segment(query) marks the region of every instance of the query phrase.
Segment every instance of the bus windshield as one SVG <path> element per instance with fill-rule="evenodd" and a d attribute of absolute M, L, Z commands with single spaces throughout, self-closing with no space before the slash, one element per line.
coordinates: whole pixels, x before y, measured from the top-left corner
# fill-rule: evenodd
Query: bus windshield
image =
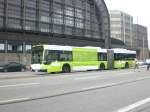
<path fill-rule="evenodd" d="M 43 55 L 43 49 L 40 47 L 36 47 L 32 48 L 32 64 L 41 64 L 42 63 Z"/>

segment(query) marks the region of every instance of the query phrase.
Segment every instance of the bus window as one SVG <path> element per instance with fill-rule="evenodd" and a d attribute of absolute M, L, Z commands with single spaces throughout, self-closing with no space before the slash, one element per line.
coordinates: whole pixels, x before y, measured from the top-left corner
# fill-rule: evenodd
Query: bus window
<path fill-rule="evenodd" d="M 54 50 L 46 50 L 45 53 L 45 61 L 49 63 L 53 61 L 59 60 L 58 59 L 58 52 Z"/>
<path fill-rule="evenodd" d="M 107 53 L 98 53 L 98 61 L 107 61 Z"/>
<path fill-rule="evenodd" d="M 59 54 L 59 61 L 72 61 L 72 52 L 70 51 L 60 51 Z"/>
<path fill-rule="evenodd" d="M 121 53 L 115 53 L 114 55 L 114 59 L 117 60 L 123 60 L 124 59 L 124 55 Z"/>
<path fill-rule="evenodd" d="M 136 57 L 136 55 L 134 54 L 128 54 L 127 57 L 128 55 L 127 59 L 130 60 L 134 60 Z"/>
<path fill-rule="evenodd" d="M 55 60 L 60 61 L 72 61 L 72 52 L 68 51 L 64 51 L 52 50 L 48 50 L 47 52 L 46 50 L 45 57 L 46 62 L 48 62 L 48 63 L 52 61 L 57 61 Z"/>

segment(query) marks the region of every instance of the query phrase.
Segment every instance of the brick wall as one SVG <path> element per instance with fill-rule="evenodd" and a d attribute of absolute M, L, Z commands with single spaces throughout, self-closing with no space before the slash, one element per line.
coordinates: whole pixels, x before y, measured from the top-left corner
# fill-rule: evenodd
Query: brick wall
<path fill-rule="evenodd" d="M 0 64 L 2 64 L 10 62 L 17 62 L 23 64 L 27 65 L 25 66 L 30 66 L 31 62 L 31 54 L 16 53 L 0 53 Z"/>

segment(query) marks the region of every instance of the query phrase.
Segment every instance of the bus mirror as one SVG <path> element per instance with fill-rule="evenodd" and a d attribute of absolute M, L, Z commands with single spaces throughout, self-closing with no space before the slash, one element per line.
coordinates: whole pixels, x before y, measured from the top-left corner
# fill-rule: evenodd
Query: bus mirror
<path fill-rule="evenodd" d="M 44 60 L 43 64 L 47 64 L 46 60 L 45 62 Z"/>

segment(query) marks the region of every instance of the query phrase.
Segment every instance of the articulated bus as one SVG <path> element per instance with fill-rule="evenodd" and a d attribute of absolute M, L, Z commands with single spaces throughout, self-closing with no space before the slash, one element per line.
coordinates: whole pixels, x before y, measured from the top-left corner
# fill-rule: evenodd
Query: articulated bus
<path fill-rule="evenodd" d="M 108 63 L 108 51 L 107 49 L 103 49 L 99 47 L 76 47 L 70 46 L 50 45 L 37 45 L 32 47 L 32 62 L 31 67 L 32 71 L 45 71 L 49 73 L 58 72 L 68 72 L 77 71 L 96 70 L 102 70 L 107 69 L 109 68 Z M 128 68 L 134 66 L 134 59 L 136 55 L 136 53 L 135 51 L 131 51 L 124 49 L 109 49 L 113 52 L 112 56 L 109 56 L 110 57 L 112 58 L 113 56 L 113 59 L 111 63 L 113 63 L 113 68 Z"/>

